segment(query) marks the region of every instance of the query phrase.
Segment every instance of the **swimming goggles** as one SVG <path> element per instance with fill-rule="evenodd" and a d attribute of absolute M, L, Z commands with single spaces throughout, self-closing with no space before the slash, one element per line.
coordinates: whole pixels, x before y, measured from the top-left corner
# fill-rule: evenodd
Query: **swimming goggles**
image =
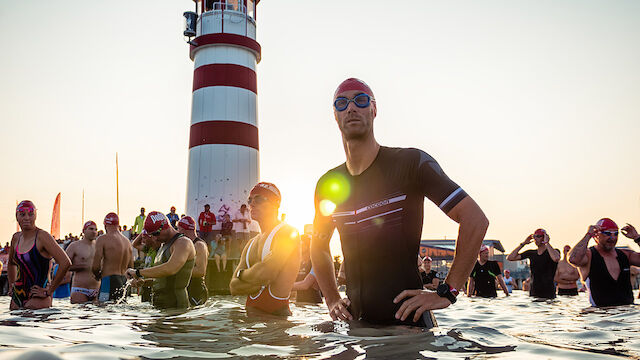
<path fill-rule="evenodd" d="M 617 231 L 601 231 L 602 234 L 611 237 L 609 236 L 615 235 L 613 236 L 618 236 L 619 232 Z"/>
<path fill-rule="evenodd" d="M 349 99 L 345 97 L 338 97 L 334 102 L 334 106 L 337 111 L 344 111 L 348 106 L 350 102 L 353 102 L 357 107 L 361 108 L 365 108 L 370 105 L 371 101 L 374 101 L 368 94 L 363 93 L 356 95 L 353 99 Z"/>

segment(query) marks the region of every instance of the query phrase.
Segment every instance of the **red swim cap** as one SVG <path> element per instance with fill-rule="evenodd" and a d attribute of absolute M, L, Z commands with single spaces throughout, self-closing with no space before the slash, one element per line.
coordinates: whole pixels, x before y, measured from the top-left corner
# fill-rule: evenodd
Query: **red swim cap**
<path fill-rule="evenodd" d="M 112 212 L 111 212 L 107 214 L 104 219 L 104 225 L 115 225 L 115 226 L 119 225 L 119 218 L 117 214 Z"/>
<path fill-rule="evenodd" d="M 86 223 L 83 226 L 83 232 L 90 226 L 94 225 L 97 229 L 97 224 L 93 221 L 89 220 L 91 221 L 84 222 Z"/>
<path fill-rule="evenodd" d="M 544 236 L 546 234 L 546 230 L 545 230 L 541 228 L 540 228 L 536 230 L 535 229 L 534 235 L 540 235 Z"/>
<path fill-rule="evenodd" d="M 151 211 L 148 215 L 145 220 L 144 225 L 144 229 L 149 235 L 159 230 L 162 230 L 168 227 L 169 225 L 168 219 L 166 217 L 163 213 L 156 211 Z"/>
<path fill-rule="evenodd" d="M 334 94 L 334 99 L 340 94 L 346 91 L 354 90 L 358 90 L 368 94 L 371 98 L 376 99 L 370 87 L 363 81 L 356 78 L 350 78 L 345 80 L 339 85 Z"/>
<path fill-rule="evenodd" d="M 250 195 L 260 195 L 279 205 L 281 200 L 281 195 L 279 190 L 274 184 L 266 182 L 261 182 L 256 184 L 252 190 L 251 189 Z"/>
<path fill-rule="evenodd" d="M 481 253 L 485 251 L 489 251 L 489 247 L 485 245 L 482 245 L 479 251 L 479 253 Z"/>
<path fill-rule="evenodd" d="M 603 230 L 619 230 L 618 226 L 614 221 L 609 218 L 602 218 L 595 224 L 598 226 Z"/>
<path fill-rule="evenodd" d="M 190 216 L 185 216 L 179 220 L 177 225 L 182 228 L 186 230 L 195 230 L 195 220 Z"/>
<path fill-rule="evenodd" d="M 16 208 L 16 212 L 35 212 L 36 209 L 34 203 L 28 200 L 23 200 L 18 204 Z"/>
<path fill-rule="evenodd" d="M 427 256 L 423 259 L 426 261 L 432 261 L 432 258 L 428 256 Z"/>

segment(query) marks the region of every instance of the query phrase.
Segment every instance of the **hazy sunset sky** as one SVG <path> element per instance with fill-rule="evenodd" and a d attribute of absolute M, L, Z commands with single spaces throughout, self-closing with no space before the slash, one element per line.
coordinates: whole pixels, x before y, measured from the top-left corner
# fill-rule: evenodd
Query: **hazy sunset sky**
<path fill-rule="evenodd" d="M 372 87 L 377 100 L 376 137 L 382 145 L 420 148 L 432 155 L 449 175 L 474 197 L 492 221 L 486 238 L 501 240 L 509 251 L 539 226 L 548 229 L 553 246 L 576 243 L 590 225 L 602 217 L 640 225 L 640 1 L 625 1 L 327 1 L 262 0 L 257 9 L 258 42 L 262 45 L 262 62 L 257 66 L 261 180 L 276 183 L 283 193 L 282 209 L 290 223 L 300 228 L 313 219 L 313 193 L 317 179 L 327 170 L 346 160 L 331 105 L 334 88 L 347 77 L 360 77 Z M 15 200 L 32 199 L 39 209 L 37 225 L 49 230 L 54 197 L 62 191 L 62 233 L 81 232 L 81 195 L 85 189 L 85 218 L 101 223 L 105 214 L 116 209 L 115 152 L 120 154 L 120 223 L 131 225 L 141 206 L 167 213 L 171 205 L 184 210 L 193 67 L 183 35 L 182 11 L 193 11 L 193 1 L 18 1 L 0 0 L 0 150 L 3 172 L 0 190 L 0 240 L 4 244 L 15 230 Z M 427 200 L 423 238 L 455 238 L 458 227 Z M 621 235 L 619 244 L 638 248 Z"/>

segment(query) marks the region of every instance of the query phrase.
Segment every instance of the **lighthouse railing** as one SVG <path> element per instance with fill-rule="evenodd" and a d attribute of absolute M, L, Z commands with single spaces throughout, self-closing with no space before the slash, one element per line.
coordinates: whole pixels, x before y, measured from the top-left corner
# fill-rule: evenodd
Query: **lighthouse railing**
<path fill-rule="evenodd" d="M 236 4 L 220 3 L 217 2 L 213 4 L 213 9 L 203 12 L 197 21 L 196 30 L 196 36 L 200 36 L 204 34 L 215 33 L 226 33 L 230 31 L 225 31 L 225 20 L 226 20 L 233 24 L 238 24 L 244 21 L 244 34 L 240 33 L 240 34 L 251 38 L 255 37 L 255 21 L 247 12 L 247 7 L 241 3 Z M 215 19 L 220 21 L 220 28 L 213 31 L 210 24 L 205 27 L 205 18 L 209 17 L 213 15 Z M 240 14 L 244 15 L 239 20 L 236 16 Z M 252 31 L 249 31 L 250 23 L 252 26 Z M 232 31 L 229 33 L 237 33 L 236 31 Z M 224 15 L 228 13 L 228 17 Z"/>

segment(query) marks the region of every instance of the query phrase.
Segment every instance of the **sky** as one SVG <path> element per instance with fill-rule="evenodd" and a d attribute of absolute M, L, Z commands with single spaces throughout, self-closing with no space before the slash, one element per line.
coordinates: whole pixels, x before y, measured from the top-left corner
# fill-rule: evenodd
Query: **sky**
<path fill-rule="evenodd" d="M 336 86 L 347 77 L 359 77 L 371 85 L 377 99 L 376 138 L 381 145 L 420 148 L 434 157 L 446 172 L 477 201 L 491 222 L 486 238 L 500 240 L 509 251 L 538 227 L 547 228 L 554 246 L 576 243 L 599 217 L 610 217 L 621 225 L 628 222 L 640 228 L 640 60 L 640 1 L 623 1 L 375 1 L 327 1 L 262 0 L 257 9 L 257 39 L 262 47 L 262 60 L 257 68 L 261 180 L 276 183 L 283 193 L 281 210 L 298 229 L 313 219 L 313 193 L 318 177 L 346 160 L 330 103 Z M 116 209 L 115 153 L 119 153 L 120 214 L 123 224 L 131 225 L 140 207 L 166 212 L 174 204 L 180 214 L 185 204 L 193 64 L 183 37 L 183 11 L 193 10 L 192 0 L 87 2 L 64 0 L 54 2 L 0 0 L 0 157 L 3 169 L 0 191 L 0 242 L 8 241 L 15 230 L 15 200 L 32 199 L 39 209 L 37 225 L 49 230 L 55 195 L 62 192 L 61 233 L 80 233 L 83 188 L 85 193 L 85 218 L 101 223 L 105 214 Z M 458 226 L 426 200 L 423 238 L 456 238 Z M 339 252 L 338 238 L 332 240 L 332 252 Z M 618 244 L 638 247 L 621 236 Z"/>

